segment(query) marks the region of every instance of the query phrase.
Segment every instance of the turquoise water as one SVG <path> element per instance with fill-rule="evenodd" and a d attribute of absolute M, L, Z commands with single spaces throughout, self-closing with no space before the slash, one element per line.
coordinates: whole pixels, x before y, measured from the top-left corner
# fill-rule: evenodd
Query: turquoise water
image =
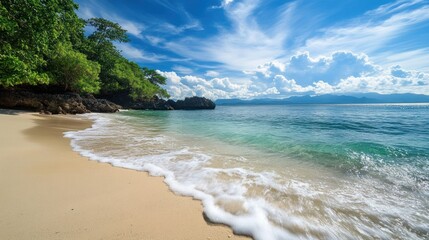
<path fill-rule="evenodd" d="M 88 115 L 97 122 L 93 128 L 78 132 L 70 132 L 65 135 L 71 138 L 75 149 L 91 159 L 111 163 L 116 166 L 126 167 L 149 172 L 154 175 L 163 175 L 171 189 L 179 194 L 190 195 L 202 200 L 206 215 L 213 221 L 228 224 L 238 233 L 248 234 L 260 239 L 429 239 L 429 104 L 401 104 L 395 105 L 297 105 L 275 106 L 219 106 L 213 111 L 128 111 L 117 114 L 98 114 Z"/>

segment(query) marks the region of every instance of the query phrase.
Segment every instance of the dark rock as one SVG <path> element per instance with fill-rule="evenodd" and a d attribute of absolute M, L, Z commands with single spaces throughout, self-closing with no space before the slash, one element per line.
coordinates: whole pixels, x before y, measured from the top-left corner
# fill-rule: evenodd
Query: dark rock
<path fill-rule="evenodd" d="M 0 107 L 3 108 L 22 109 L 27 110 L 37 111 L 44 114 L 77 114 L 93 112 L 116 112 L 122 107 L 104 99 L 97 99 L 93 96 L 89 94 L 84 94 L 83 97 L 78 94 L 74 93 L 55 94 L 49 93 L 38 93 L 27 91 L 4 90 L 0 90 Z"/>
<path fill-rule="evenodd" d="M 189 110 L 210 109 L 215 109 L 216 106 L 214 102 L 206 98 L 202 97 L 198 97 L 194 96 L 195 97 L 186 98 L 183 100 L 179 100 L 175 102 L 169 99 L 169 103 L 174 109 L 179 110 Z"/>
<path fill-rule="evenodd" d="M 111 95 L 101 96 L 128 109 L 153 110 L 189 110 L 210 109 L 214 109 L 216 104 L 212 101 L 203 97 L 197 97 L 185 98 L 185 100 L 178 100 L 177 102 L 173 100 L 167 100 L 161 99 L 156 96 L 155 95 L 152 99 L 140 100 L 135 101 L 130 98 L 127 93 L 120 93 Z"/>

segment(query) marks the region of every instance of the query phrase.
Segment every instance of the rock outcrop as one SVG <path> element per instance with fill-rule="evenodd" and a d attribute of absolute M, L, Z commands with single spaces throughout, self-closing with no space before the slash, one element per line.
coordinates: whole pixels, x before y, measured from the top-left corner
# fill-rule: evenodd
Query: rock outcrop
<path fill-rule="evenodd" d="M 161 99 L 155 96 L 151 99 L 140 101 L 134 101 L 126 94 L 119 94 L 108 96 L 103 96 L 109 100 L 96 98 L 90 94 L 62 93 L 63 94 L 47 93 L 41 93 L 24 90 L 0 90 L 0 108 L 19 109 L 35 111 L 46 114 L 79 114 L 93 112 L 101 112 L 110 113 L 117 112 L 120 108 L 143 110 L 190 110 L 213 109 L 216 107 L 215 103 L 208 99 L 201 97 L 192 97 L 177 101 Z"/>
<path fill-rule="evenodd" d="M 194 96 L 195 97 L 186 98 L 183 100 L 177 100 L 176 102 L 172 100 L 169 100 L 166 102 L 176 110 L 190 110 L 211 109 L 215 109 L 216 106 L 214 102 L 206 98 L 202 97 L 198 97 Z"/>
<path fill-rule="evenodd" d="M 105 98 L 120 105 L 124 108 L 129 109 L 152 110 L 192 110 L 211 109 L 215 109 L 216 106 L 214 102 L 206 98 L 202 97 L 196 97 L 196 96 L 177 101 L 171 100 L 167 100 L 161 99 L 155 96 L 151 99 L 134 101 L 125 93 L 121 93 L 123 94 L 118 94 L 106 96 L 102 96 Z"/>
<path fill-rule="evenodd" d="M 116 112 L 122 107 L 105 99 L 97 99 L 93 96 L 89 94 L 80 95 L 75 93 L 54 94 L 46 93 L 36 93 L 28 91 L 0 90 L 0 108 L 5 108 L 20 109 L 36 111 L 47 114 L 77 114 L 93 112 Z"/>

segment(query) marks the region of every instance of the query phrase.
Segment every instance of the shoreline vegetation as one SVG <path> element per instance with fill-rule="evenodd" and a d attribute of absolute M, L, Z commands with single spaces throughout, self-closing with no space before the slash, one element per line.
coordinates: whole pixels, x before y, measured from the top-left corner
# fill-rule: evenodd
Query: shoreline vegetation
<path fill-rule="evenodd" d="M 203 216 L 201 203 L 193 198 L 174 195 L 163 182 L 161 177 L 153 177 L 144 172 L 114 167 L 107 164 L 88 160 L 72 150 L 68 139 L 63 137 L 63 132 L 80 130 L 91 126 L 91 122 L 72 116 L 51 116 L 8 110 L 0 110 L 0 130 L 6 138 L 0 138 L 2 147 L 0 154 L 0 200 L 0 204 L 0 239 L 214 239 L 248 239 L 233 234 L 231 229 L 225 226 L 206 222 Z"/>
<path fill-rule="evenodd" d="M 102 18 L 80 19 L 75 12 L 79 6 L 72 0 L 50 1 L 13 1 L 7 0 L 0 3 L 0 93 L 3 97 L 0 101 L 0 108 L 13 108 L 37 111 L 41 113 L 85 113 L 90 111 L 101 112 L 115 112 L 122 107 L 138 109 L 168 110 L 179 109 L 214 109 L 215 105 L 212 101 L 204 98 L 194 98 L 176 101 L 163 99 L 171 97 L 162 86 L 166 84 L 166 78 L 155 70 L 140 66 L 136 63 L 125 58 L 114 44 L 130 41 L 126 32 L 119 24 Z"/>

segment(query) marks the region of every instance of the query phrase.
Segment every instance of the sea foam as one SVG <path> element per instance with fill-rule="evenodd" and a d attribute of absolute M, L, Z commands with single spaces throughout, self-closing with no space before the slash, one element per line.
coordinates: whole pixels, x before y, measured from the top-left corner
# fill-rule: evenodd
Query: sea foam
<path fill-rule="evenodd" d="M 367 187 L 374 185 L 373 179 L 360 178 L 346 179 L 329 179 L 325 182 L 319 181 L 329 177 L 318 170 L 313 171 L 315 181 L 294 175 L 286 175 L 273 169 L 265 169 L 253 166 L 251 160 L 241 156 L 231 156 L 212 153 L 205 148 L 204 151 L 191 141 L 181 141 L 172 133 L 168 135 L 155 127 L 143 126 L 134 118 L 126 115 L 88 114 L 84 116 L 94 121 L 92 128 L 64 133 L 65 137 L 70 138 L 73 150 L 92 160 L 111 164 L 115 166 L 149 172 L 153 176 L 163 176 L 165 182 L 173 192 L 201 200 L 205 214 L 211 221 L 226 224 L 232 227 L 235 233 L 249 235 L 257 239 L 271 240 L 282 239 L 334 239 L 369 238 L 376 237 L 386 239 L 398 235 L 412 239 L 422 238 L 429 233 L 428 227 L 418 222 L 428 222 L 427 216 L 418 216 L 407 211 L 427 206 L 427 201 L 413 201 L 406 197 L 402 199 L 395 193 L 390 196 L 382 189 Z M 395 224 L 409 224 L 402 230 L 395 229 Z M 355 186 L 352 181 L 360 181 Z"/>

